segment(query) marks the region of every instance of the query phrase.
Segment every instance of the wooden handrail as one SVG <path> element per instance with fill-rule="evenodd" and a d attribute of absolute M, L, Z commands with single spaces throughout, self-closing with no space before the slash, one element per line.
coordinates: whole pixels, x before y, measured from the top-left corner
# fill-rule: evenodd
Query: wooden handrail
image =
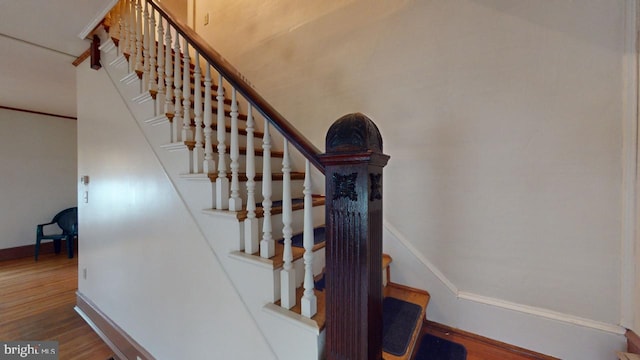
<path fill-rule="evenodd" d="M 153 0 L 149 0 L 149 4 L 157 10 L 190 44 L 212 66 L 257 110 L 299 151 L 320 171 L 324 174 L 325 170 L 324 166 L 319 159 L 320 150 L 316 147 L 274 108 L 254 89 L 247 82 L 239 71 L 234 67 L 215 50 L 198 34 L 174 16 L 161 4 L 157 3 Z"/>

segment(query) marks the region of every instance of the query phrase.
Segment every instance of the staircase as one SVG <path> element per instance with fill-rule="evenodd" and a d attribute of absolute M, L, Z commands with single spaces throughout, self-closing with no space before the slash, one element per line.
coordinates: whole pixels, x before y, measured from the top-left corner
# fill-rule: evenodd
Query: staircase
<path fill-rule="evenodd" d="M 167 10 L 149 0 L 120 0 L 95 32 L 100 41 L 101 64 L 128 107 L 154 152 L 242 298 L 246 306 L 279 359 L 320 359 L 325 357 L 325 291 L 313 285 L 323 279 L 326 252 L 324 239 L 325 207 L 323 166 L 319 158 L 320 152 L 266 102 L 234 69 L 194 32 L 176 20 Z M 384 254 L 382 264 L 384 298 L 401 300 L 419 306 L 419 317 L 410 325 L 408 346 L 399 352 L 383 352 L 383 359 L 411 359 L 415 352 L 429 300 L 429 293 L 390 282 L 390 257 Z"/>

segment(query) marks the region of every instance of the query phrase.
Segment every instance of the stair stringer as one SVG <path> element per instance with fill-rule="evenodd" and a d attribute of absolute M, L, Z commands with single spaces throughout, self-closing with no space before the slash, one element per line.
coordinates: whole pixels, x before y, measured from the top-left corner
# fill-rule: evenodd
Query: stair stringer
<path fill-rule="evenodd" d="M 156 116 L 154 100 L 140 103 L 132 100 L 142 91 L 142 82 L 138 79 L 123 81 L 129 74 L 126 62 L 119 61 L 116 47 L 104 46 L 101 52 L 103 67 L 124 101 L 171 182 L 217 258 L 242 299 L 244 304 L 255 320 L 260 330 L 278 358 L 283 360 L 316 359 L 323 359 L 324 334 L 313 320 L 309 320 L 272 304 L 279 294 L 279 269 L 256 266 L 254 262 L 239 261 L 236 257 L 227 255 L 243 248 L 243 223 L 237 220 L 235 213 L 224 211 L 201 211 L 210 208 L 215 196 L 214 184 L 203 180 L 193 181 L 180 177 L 186 172 L 184 163 L 191 164 L 189 152 L 183 149 L 168 151 L 163 147 L 168 141 L 168 122 L 159 121 L 152 125 L 145 121 Z M 314 225 L 323 225 L 324 207 L 314 207 Z M 293 211 L 293 224 L 294 232 L 302 231 L 302 224 L 295 220 L 301 217 L 302 210 Z M 274 234 L 281 233 L 281 220 L 280 215 L 274 215 Z M 324 265 L 324 249 L 314 267 L 321 270 Z M 104 45 L 112 41 L 103 30 L 100 35 Z M 303 269 L 301 258 L 293 266 L 298 269 Z M 297 278 L 298 284 L 303 281 L 299 274 Z"/>

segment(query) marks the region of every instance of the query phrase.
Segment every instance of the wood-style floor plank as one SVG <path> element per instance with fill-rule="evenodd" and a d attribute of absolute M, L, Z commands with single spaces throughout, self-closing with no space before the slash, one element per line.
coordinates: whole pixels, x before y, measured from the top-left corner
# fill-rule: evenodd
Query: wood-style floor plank
<path fill-rule="evenodd" d="M 429 334 L 454 342 L 461 344 L 467 349 L 467 360 L 558 360 L 557 358 L 549 356 L 483 337 L 437 323 L 429 321 L 425 321 L 423 325 L 422 334 Z"/>
<path fill-rule="evenodd" d="M 76 299 L 78 258 L 68 259 L 65 253 L 41 255 L 37 263 L 31 257 L 0 262 L 0 341 L 59 341 L 59 359 L 64 360 L 105 360 L 113 356 L 113 352 L 79 315 L 74 310 Z"/>

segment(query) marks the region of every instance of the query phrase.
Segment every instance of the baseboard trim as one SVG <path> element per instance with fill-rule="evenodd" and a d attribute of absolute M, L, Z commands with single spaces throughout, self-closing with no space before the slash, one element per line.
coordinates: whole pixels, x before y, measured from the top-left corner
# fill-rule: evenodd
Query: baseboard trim
<path fill-rule="evenodd" d="M 601 322 L 551 310 L 512 302 L 461 291 L 457 295 L 459 299 L 463 299 L 479 303 L 516 311 L 549 319 L 572 324 L 620 335 L 625 334 L 626 329 L 620 326 Z"/>
<path fill-rule="evenodd" d="M 130 359 L 153 360 L 156 359 L 108 317 L 92 302 L 81 293 L 77 292 L 77 300 L 75 309 L 80 315 L 114 352 L 118 359 Z"/>
<path fill-rule="evenodd" d="M 627 352 L 636 354 L 640 354 L 640 338 L 635 332 L 631 330 L 627 330 L 625 334 L 625 336 L 627 340 Z"/>
<path fill-rule="evenodd" d="M 31 244 L 33 245 L 28 245 L 9 248 L 4 249 L 0 249 L 0 261 L 11 260 L 28 257 L 34 257 L 35 251 L 35 244 Z M 55 253 L 54 252 L 53 242 L 42 242 L 40 248 L 39 255 Z M 59 254 L 66 256 L 66 240 L 61 240 L 61 253 Z M 75 253 L 77 253 L 77 246 L 75 250 Z"/>

